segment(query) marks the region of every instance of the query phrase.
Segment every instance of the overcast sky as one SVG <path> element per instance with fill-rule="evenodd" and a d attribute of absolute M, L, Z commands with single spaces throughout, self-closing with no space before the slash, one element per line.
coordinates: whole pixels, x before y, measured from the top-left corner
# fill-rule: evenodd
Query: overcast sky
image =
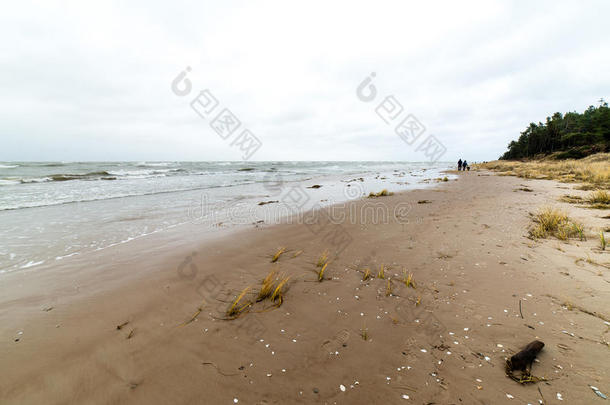
<path fill-rule="evenodd" d="M 421 153 L 394 134 L 394 124 L 386 124 L 375 112 L 375 107 L 389 94 L 404 106 L 404 115 L 413 114 L 427 128 L 423 137 L 433 133 L 448 150 L 442 160 L 489 160 L 497 158 L 530 122 L 542 120 L 556 111 L 580 111 L 610 94 L 610 36 L 608 32 L 610 1 L 479 1 L 413 1 L 198 1 L 190 3 L 85 1 L 65 2 L 5 2 L 0 17 L 0 160 L 239 160 L 242 153 L 210 128 L 210 121 L 199 117 L 188 104 L 204 89 L 209 89 L 223 108 L 228 108 L 262 143 L 253 160 L 425 160 Z M 377 98 L 368 104 L 357 97 L 356 88 L 373 71 Z M 189 65 L 190 95 L 178 96 L 171 91 L 171 82 Z"/>

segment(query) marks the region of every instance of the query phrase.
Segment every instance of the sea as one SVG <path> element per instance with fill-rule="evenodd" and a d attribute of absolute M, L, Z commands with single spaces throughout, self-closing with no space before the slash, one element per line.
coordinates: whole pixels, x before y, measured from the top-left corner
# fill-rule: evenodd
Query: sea
<path fill-rule="evenodd" d="M 360 198 L 383 189 L 393 192 L 434 186 L 438 180 L 448 175 L 443 172 L 453 166 L 446 162 L 286 162 L 0 162 L 0 273 L 48 268 L 71 258 L 129 243 L 153 234 L 161 235 L 169 230 L 195 224 L 201 232 L 210 233 L 220 229 L 275 223 L 299 211 Z"/>

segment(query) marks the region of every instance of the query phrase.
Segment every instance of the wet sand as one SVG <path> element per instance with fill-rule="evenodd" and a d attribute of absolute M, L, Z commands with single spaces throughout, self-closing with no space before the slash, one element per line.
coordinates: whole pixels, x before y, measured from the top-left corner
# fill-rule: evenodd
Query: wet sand
<path fill-rule="evenodd" d="M 116 403 L 288 404 L 293 403 L 361 404 L 378 403 L 451 404 L 550 403 L 589 404 L 601 402 L 589 384 L 610 395 L 609 333 L 610 269 L 581 259 L 610 263 L 609 254 L 600 250 L 596 233 L 608 226 L 607 211 L 583 208 L 558 202 L 560 195 L 582 193 L 563 183 L 496 176 L 485 172 L 468 172 L 435 188 L 352 202 L 354 217 L 339 224 L 328 223 L 326 214 L 318 213 L 313 224 L 258 225 L 247 230 L 225 233 L 204 242 L 198 234 L 177 235 L 172 242 L 159 247 L 152 238 L 90 256 L 86 265 L 79 261 L 43 271 L 6 275 L 0 288 L 0 402 L 13 404 Z M 529 240 L 530 213 L 546 203 L 564 208 L 575 219 L 585 223 L 588 241 Z M 222 320 L 232 299 L 249 285 L 255 291 L 272 267 L 291 277 L 280 308 L 267 301 L 258 302 L 234 320 Z M 504 376 L 505 360 L 535 338 L 546 344 L 531 372 L 549 381 L 523 386 Z M 385 212 L 405 214 L 387 221 L 374 220 L 372 212 L 360 209 L 373 201 L 385 204 Z M 317 282 L 316 261 L 326 249 L 330 258 L 323 282 Z M 366 267 L 375 275 L 383 263 L 386 278 L 361 281 Z M 416 289 L 402 283 L 403 271 L 413 274 Z M 272 265 L 273 253 L 283 245 L 288 250 Z"/>

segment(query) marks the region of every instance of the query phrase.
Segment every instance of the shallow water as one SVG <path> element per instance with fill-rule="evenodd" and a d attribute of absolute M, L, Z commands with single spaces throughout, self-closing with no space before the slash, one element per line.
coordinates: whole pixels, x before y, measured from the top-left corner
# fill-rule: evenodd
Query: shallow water
<path fill-rule="evenodd" d="M 428 186 L 431 179 L 442 177 L 441 172 L 450 167 L 449 163 L 367 162 L 189 162 L 36 163 L 0 162 L 0 272 L 14 271 L 48 265 L 120 244 L 190 223 L 204 224 L 204 233 L 223 227 L 246 225 L 258 222 L 277 223 L 287 216 L 320 205 L 326 205 L 357 198 L 385 188 L 392 192 Z M 278 201 L 260 206 L 259 202 Z M 323 186 L 319 188 L 307 188 L 315 184 Z"/>

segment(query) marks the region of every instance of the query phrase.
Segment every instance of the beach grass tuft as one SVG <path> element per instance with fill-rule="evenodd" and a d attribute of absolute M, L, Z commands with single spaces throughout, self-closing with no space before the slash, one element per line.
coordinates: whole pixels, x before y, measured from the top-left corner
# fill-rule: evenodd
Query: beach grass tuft
<path fill-rule="evenodd" d="M 588 257 L 584 260 L 588 263 L 594 265 L 601 265 L 595 261 L 596 260 L 591 259 L 589 255 L 586 256 Z"/>
<path fill-rule="evenodd" d="M 550 207 L 544 207 L 535 214 L 533 220 L 535 225 L 529 228 L 529 236 L 534 239 L 542 239 L 552 236 L 562 240 L 567 240 L 571 237 L 577 236 L 582 239 L 584 236 L 583 227 L 582 225 L 571 220 L 563 211 Z"/>
<path fill-rule="evenodd" d="M 406 287 L 410 287 L 414 289 L 416 288 L 415 285 L 413 278 L 413 273 L 411 273 L 407 274 L 406 270 L 403 270 L 403 283 L 404 283 Z"/>
<path fill-rule="evenodd" d="M 284 292 L 285 292 L 284 288 L 289 280 L 291 278 L 289 277 L 282 277 L 281 279 L 275 288 L 271 296 L 271 300 L 276 303 L 278 307 L 282 305 L 284 298 Z"/>
<path fill-rule="evenodd" d="M 360 335 L 363 340 L 366 341 L 369 339 L 368 331 L 368 327 L 367 329 L 364 323 L 361 329 L 360 334 Z"/>
<path fill-rule="evenodd" d="M 328 263 L 325 263 L 320 269 L 318 272 L 318 281 L 321 282 L 324 280 L 324 273 L 327 267 Z"/>
<path fill-rule="evenodd" d="M 394 194 L 386 189 L 384 189 L 376 193 L 372 192 L 371 191 L 368 197 L 371 198 L 381 197 L 386 196 L 390 196 Z"/>
<path fill-rule="evenodd" d="M 585 183 L 581 189 L 589 190 L 602 187 L 606 188 L 610 187 L 610 153 L 599 153 L 582 159 L 554 160 L 549 159 L 545 160 L 527 161 L 510 161 L 504 160 L 489 162 L 483 164 L 477 165 L 477 168 L 486 169 L 499 172 L 503 175 L 512 175 L 524 178 L 537 179 L 551 179 L 563 182 L 581 182 Z"/>
<path fill-rule="evenodd" d="M 272 257 L 271 262 L 274 263 L 278 261 L 280 257 L 286 250 L 286 248 L 284 247 L 280 247 Z"/>
<path fill-rule="evenodd" d="M 581 262 L 585 262 L 592 265 L 606 268 L 610 268 L 610 263 L 601 263 L 596 261 L 587 255 L 587 257 L 585 258 L 577 258 L 574 263 L 578 265 Z"/>
<path fill-rule="evenodd" d="M 317 267 L 323 267 L 328 261 L 328 250 L 324 250 L 326 251 L 322 252 L 317 261 L 316 264 Z"/>
<path fill-rule="evenodd" d="M 385 295 L 387 296 L 391 296 L 392 294 L 392 286 L 391 279 L 388 278 L 387 281 L 386 287 L 386 291 Z"/>
<path fill-rule="evenodd" d="M 579 196 L 573 195 L 562 195 L 564 196 L 560 197 L 559 201 L 569 203 L 576 204 L 583 203 L 583 198 Z"/>
<path fill-rule="evenodd" d="M 253 304 L 249 300 L 245 303 L 241 303 L 241 301 L 244 297 L 251 287 L 249 285 L 240 293 L 232 303 L 228 310 L 227 310 L 226 314 L 228 318 L 234 318 L 238 317 L 241 313 L 243 311 L 247 308 Z"/>
<path fill-rule="evenodd" d="M 268 298 L 272 295 L 274 289 L 274 285 L 277 275 L 277 271 L 272 268 L 262 282 L 262 285 L 257 297 L 256 301 L 259 302 L 264 300 Z"/>
<path fill-rule="evenodd" d="M 587 201 L 591 204 L 597 205 L 599 206 L 610 205 L 610 194 L 608 191 L 604 190 L 595 190 L 597 191 L 593 191 L 587 198 Z"/>
<path fill-rule="evenodd" d="M 366 281 L 371 278 L 371 273 L 369 268 L 365 268 L 363 275 L 362 281 Z"/>
<path fill-rule="evenodd" d="M 385 271 L 383 263 L 380 266 L 380 268 L 377 275 L 377 278 L 381 279 L 385 279 Z"/>
<path fill-rule="evenodd" d="M 573 237 L 571 236 L 577 237 L 581 241 L 586 240 L 586 238 L 584 234 L 584 227 L 582 224 L 575 222 L 571 222 L 567 231 L 566 236 L 567 237 Z"/>

